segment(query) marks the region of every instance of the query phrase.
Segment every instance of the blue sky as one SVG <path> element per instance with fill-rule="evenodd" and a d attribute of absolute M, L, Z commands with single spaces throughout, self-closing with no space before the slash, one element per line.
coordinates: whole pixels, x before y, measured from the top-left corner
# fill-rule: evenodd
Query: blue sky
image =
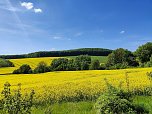
<path fill-rule="evenodd" d="M 89 47 L 93 47 L 115 49 L 120 47 L 129 49 L 133 51 L 140 45 L 152 40 L 152 0 L 0 0 L 0 54 L 16 54 L 27 53 L 37 51 L 43 51 L 71 49 L 78 48 Z"/>

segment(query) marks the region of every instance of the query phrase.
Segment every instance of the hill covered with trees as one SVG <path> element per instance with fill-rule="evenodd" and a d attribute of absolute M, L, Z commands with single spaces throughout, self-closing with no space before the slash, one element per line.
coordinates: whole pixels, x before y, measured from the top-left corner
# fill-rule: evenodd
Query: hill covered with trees
<path fill-rule="evenodd" d="M 43 51 L 26 54 L 18 55 L 0 55 L 0 58 L 7 59 L 12 59 L 25 58 L 29 58 L 44 57 L 56 57 L 71 56 L 85 55 L 96 56 L 108 56 L 111 52 L 112 54 L 112 50 L 108 49 L 100 48 L 82 48 L 78 49 L 67 50 L 57 51 Z"/>

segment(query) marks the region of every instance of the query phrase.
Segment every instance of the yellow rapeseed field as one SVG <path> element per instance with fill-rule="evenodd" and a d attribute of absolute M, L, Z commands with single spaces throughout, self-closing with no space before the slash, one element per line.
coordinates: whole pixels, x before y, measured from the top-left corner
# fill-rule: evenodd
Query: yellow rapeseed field
<path fill-rule="evenodd" d="M 30 65 L 33 70 L 37 65 L 39 62 L 43 61 L 49 65 L 50 65 L 51 61 L 56 58 L 59 58 L 57 57 L 42 57 L 40 58 L 31 58 L 17 59 L 10 59 L 10 61 L 14 63 L 15 67 L 4 68 L 0 68 L 0 74 L 7 74 L 11 73 L 16 69 L 20 67 L 21 65 L 26 64 Z"/>
<path fill-rule="evenodd" d="M 146 75 L 147 72 L 152 71 L 152 68 L 137 68 L 135 69 L 114 70 L 100 70 L 80 71 L 70 71 L 52 72 L 40 74 L 12 74 L 0 75 L 0 92 L 3 88 L 3 84 L 7 81 L 11 84 L 13 89 L 15 89 L 16 88 L 18 83 L 22 83 L 22 90 L 24 94 L 29 91 L 33 89 L 35 90 L 36 94 L 35 93 L 36 100 L 40 101 L 44 101 L 52 99 L 57 101 L 60 100 L 79 98 L 81 96 L 88 98 L 90 98 L 94 97 L 105 90 L 106 89 L 105 78 L 109 81 L 108 82 L 115 86 L 117 86 L 122 82 L 123 82 L 122 87 L 123 89 L 127 89 L 127 87 L 125 73 L 128 72 L 129 80 L 129 89 L 131 90 L 137 88 L 143 89 L 145 87 L 150 85 L 150 81 L 148 79 Z M 20 59 L 12 60 L 10 60 L 16 64 L 14 65 L 20 65 L 24 63 L 24 62 L 33 66 L 31 67 L 34 67 L 38 62 L 43 60 L 37 60 L 39 59 L 35 58 L 30 60 L 33 62 L 29 62 L 29 58 L 28 60 L 24 59 Z M 0 71 L 1 74 L 5 73 L 8 69 L 8 71 L 12 68 L 5 68 L 5 72 L 4 72 L 3 68 L 4 69 L 3 67 Z M 48 62 L 49 65 L 51 60 L 50 58 L 45 58 Z"/>
<path fill-rule="evenodd" d="M 10 59 L 10 61 L 14 63 L 15 67 L 19 67 L 24 64 L 28 64 L 29 65 L 33 68 L 35 68 L 39 62 L 43 61 L 49 65 L 50 65 L 51 61 L 56 58 L 60 58 L 58 57 L 42 57 L 40 58 L 31 58 L 17 59 Z"/>

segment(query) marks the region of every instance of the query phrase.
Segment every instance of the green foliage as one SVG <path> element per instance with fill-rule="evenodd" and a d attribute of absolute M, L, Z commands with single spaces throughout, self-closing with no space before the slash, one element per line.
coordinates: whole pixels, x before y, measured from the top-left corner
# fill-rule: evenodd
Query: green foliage
<path fill-rule="evenodd" d="M 89 68 L 89 66 L 91 62 L 91 57 L 87 55 L 81 55 L 79 56 L 78 56 L 74 59 L 67 60 L 69 59 L 65 58 L 62 58 L 54 59 L 51 64 L 51 67 L 53 71 L 67 71 L 82 70 L 88 70 Z"/>
<path fill-rule="evenodd" d="M 148 111 L 149 109 L 149 114 L 152 114 L 152 101 L 151 103 L 152 99 L 152 96 L 135 96 L 133 100 L 134 103 L 139 105 L 141 107 L 145 107 Z"/>
<path fill-rule="evenodd" d="M 152 96 L 152 87 L 145 87 L 145 88 L 141 90 L 142 89 L 136 88 L 134 89 L 132 93 L 134 95 L 147 96 Z"/>
<path fill-rule="evenodd" d="M 95 103 L 95 107 L 97 110 L 97 114 L 148 114 L 149 112 L 149 111 L 145 109 L 146 108 L 140 106 L 133 103 L 132 98 L 132 94 L 130 92 L 126 92 L 120 89 L 120 88 L 118 89 L 114 87 L 106 81 L 108 89 L 108 91 L 102 94 L 97 100 L 96 105 Z"/>
<path fill-rule="evenodd" d="M 13 71 L 13 74 L 28 74 L 32 73 L 32 70 L 30 66 L 26 64 L 22 65 L 19 69 Z"/>
<path fill-rule="evenodd" d="M 118 63 L 112 66 L 109 66 L 108 69 L 124 69 L 129 67 L 127 63 Z"/>
<path fill-rule="evenodd" d="M 100 68 L 100 64 L 99 60 L 95 60 L 91 62 L 90 67 L 91 70 L 99 70 Z"/>
<path fill-rule="evenodd" d="M 93 107 L 94 103 L 93 101 L 81 101 L 79 102 L 68 102 L 56 103 L 51 105 L 49 104 L 43 106 L 37 107 L 39 108 L 34 108 L 34 110 L 32 110 L 32 114 L 96 114 L 96 112 Z"/>
<path fill-rule="evenodd" d="M 152 67 L 152 55 L 151 55 L 150 59 L 151 60 L 145 63 L 140 63 L 143 64 L 143 67 Z"/>
<path fill-rule="evenodd" d="M 65 71 L 67 69 L 68 59 L 64 58 L 57 58 L 59 59 L 54 59 L 51 64 L 51 68 L 55 71 Z"/>
<path fill-rule="evenodd" d="M 139 61 L 139 62 L 144 63 L 150 61 L 150 58 L 152 54 L 152 42 L 147 42 L 147 43 L 143 45 L 138 47 L 138 48 L 135 52 L 135 54 L 137 57 Z"/>
<path fill-rule="evenodd" d="M 36 73 L 43 73 L 51 71 L 51 68 L 49 66 L 48 67 L 46 63 L 42 61 L 43 62 L 40 62 L 34 70 L 33 72 Z"/>
<path fill-rule="evenodd" d="M 98 114 L 132 114 L 134 113 L 133 109 L 133 105 L 126 99 L 122 99 L 118 97 L 120 96 L 112 95 L 103 95 L 101 96 L 100 96 L 96 104 L 96 107 L 98 111 Z"/>
<path fill-rule="evenodd" d="M 68 60 L 68 61 L 66 70 L 69 71 L 75 71 L 76 69 L 75 68 L 74 61 L 75 60 L 72 59 Z"/>
<path fill-rule="evenodd" d="M 52 114 L 52 107 L 50 106 L 46 108 L 44 112 L 46 114 Z"/>
<path fill-rule="evenodd" d="M 107 67 L 109 68 L 116 69 L 123 68 L 127 68 L 129 66 L 138 66 L 138 64 L 135 59 L 134 55 L 132 54 L 133 53 L 125 49 L 121 48 L 120 48 L 115 50 L 110 54 L 108 56 L 108 60 L 106 64 Z"/>
<path fill-rule="evenodd" d="M 91 57 L 87 55 L 79 55 L 81 56 L 77 56 L 74 61 L 75 69 L 78 70 L 88 70 L 89 68 L 90 63 L 91 65 Z"/>
<path fill-rule="evenodd" d="M 106 69 L 106 65 L 101 63 L 100 66 L 100 70 L 105 70 Z"/>
<path fill-rule="evenodd" d="M 30 94 L 29 93 L 29 97 L 28 94 L 23 97 L 21 93 L 21 84 L 18 84 L 18 91 L 17 89 L 13 95 L 11 92 L 10 86 L 11 87 L 10 83 L 6 82 L 4 85 L 4 88 L 2 92 L 2 96 L 3 96 L 1 100 L 0 99 L 1 110 L 2 110 L 7 114 L 31 114 L 31 108 L 33 104 L 33 97 L 35 93 L 34 94 L 34 90 L 32 90 Z"/>
<path fill-rule="evenodd" d="M 0 58 L 0 68 L 3 67 L 14 67 L 14 65 L 11 61 L 3 59 Z"/>

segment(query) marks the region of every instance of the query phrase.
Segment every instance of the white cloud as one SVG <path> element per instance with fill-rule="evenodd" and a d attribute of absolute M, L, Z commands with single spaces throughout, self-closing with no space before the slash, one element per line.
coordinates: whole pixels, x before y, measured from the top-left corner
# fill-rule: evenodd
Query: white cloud
<path fill-rule="evenodd" d="M 33 8 L 33 6 L 34 8 L 33 3 L 29 2 L 22 2 L 20 3 L 22 7 L 24 7 L 29 10 Z"/>
<path fill-rule="evenodd" d="M 34 8 L 34 12 L 37 13 L 42 13 L 42 9 L 38 8 Z"/>
<path fill-rule="evenodd" d="M 52 38 L 56 40 L 61 39 L 63 38 L 60 36 L 53 36 Z"/>
<path fill-rule="evenodd" d="M 31 2 L 22 2 L 20 3 L 22 7 L 24 7 L 28 10 L 32 10 L 36 13 L 42 13 L 43 12 L 42 9 L 38 8 L 35 8 L 33 3 Z"/>
<path fill-rule="evenodd" d="M 124 34 L 125 32 L 126 31 L 121 31 L 120 34 Z"/>

